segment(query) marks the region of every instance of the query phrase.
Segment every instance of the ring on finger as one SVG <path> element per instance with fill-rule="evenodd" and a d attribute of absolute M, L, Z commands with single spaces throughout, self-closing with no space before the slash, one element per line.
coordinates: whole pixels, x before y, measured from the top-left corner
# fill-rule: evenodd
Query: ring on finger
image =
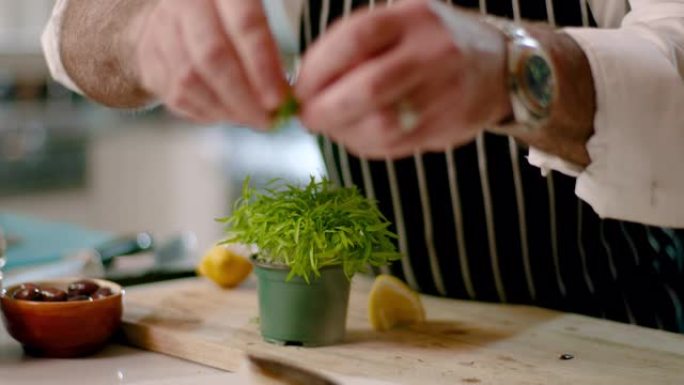
<path fill-rule="evenodd" d="M 397 111 L 397 116 L 400 130 L 406 134 L 413 132 L 417 128 L 420 118 L 419 113 L 413 108 L 409 102 L 404 101 L 398 104 Z"/>

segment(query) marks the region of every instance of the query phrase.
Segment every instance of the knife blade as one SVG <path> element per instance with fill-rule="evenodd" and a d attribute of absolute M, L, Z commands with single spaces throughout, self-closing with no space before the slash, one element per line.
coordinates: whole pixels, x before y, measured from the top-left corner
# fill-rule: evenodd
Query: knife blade
<path fill-rule="evenodd" d="M 249 365 L 249 372 L 253 377 L 254 383 L 262 383 L 258 381 L 260 377 L 266 382 L 272 383 L 275 382 L 285 385 L 339 385 L 339 383 L 318 373 L 278 360 L 258 356 L 251 354 L 247 354 L 247 358 Z"/>
<path fill-rule="evenodd" d="M 157 269 L 141 273 L 136 275 L 132 275 L 129 273 L 121 275 L 109 274 L 104 277 L 108 280 L 116 283 L 124 287 L 171 280 L 185 278 L 196 277 L 197 274 L 194 268 L 183 268 L 177 269 L 169 268 L 167 269 Z"/>

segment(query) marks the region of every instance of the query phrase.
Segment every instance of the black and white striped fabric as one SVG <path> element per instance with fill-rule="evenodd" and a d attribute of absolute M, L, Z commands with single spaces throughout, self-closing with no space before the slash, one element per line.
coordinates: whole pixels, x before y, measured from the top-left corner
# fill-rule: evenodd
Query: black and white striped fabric
<path fill-rule="evenodd" d="M 353 157 L 326 139 L 321 139 L 321 146 L 331 179 L 342 185 L 355 185 L 369 197 L 375 199 L 398 233 L 398 247 L 405 257 L 391 267 L 391 272 L 424 293 L 475 300 L 531 304 L 684 333 L 684 231 L 658 228 L 610 220 L 602 220 L 574 194 L 574 179 L 555 173 L 543 178 L 540 171 L 527 163 L 524 152 L 509 138 L 485 134 L 472 144 L 440 154 L 426 154 L 396 161 L 376 162 Z M 454 5 L 479 8 L 482 12 L 515 19 L 543 20 L 558 26 L 593 26 L 593 18 L 584 0 L 453 0 Z M 332 21 L 359 6 L 385 6 L 378 0 L 310 0 L 305 7 L 302 32 L 303 47 L 308 46 Z"/>

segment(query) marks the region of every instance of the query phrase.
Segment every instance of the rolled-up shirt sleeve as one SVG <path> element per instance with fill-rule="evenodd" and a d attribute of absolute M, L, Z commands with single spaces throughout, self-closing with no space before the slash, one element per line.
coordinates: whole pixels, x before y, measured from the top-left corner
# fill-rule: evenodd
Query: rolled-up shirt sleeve
<path fill-rule="evenodd" d="M 584 170 L 568 169 L 567 163 L 555 162 L 553 157 L 531 150 L 530 163 L 577 175 L 576 194 L 591 205 L 596 212 L 603 217 L 626 220 L 668 227 L 684 227 L 684 1 L 635 0 L 630 2 L 631 10 L 616 29 L 569 28 L 564 30 L 584 49 L 592 70 L 597 98 L 597 110 L 595 118 L 595 133 L 587 144 L 592 163 Z"/>
<path fill-rule="evenodd" d="M 55 80 L 71 90 L 78 93 L 82 93 L 78 86 L 72 80 L 64 68 L 60 55 L 60 33 L 62 26 L 62 19 L 69 0 L 57 0 L 54 7 L 50 18 L 44 29 L 41 39 L 42 46 L 44 55 L 51 75 Z"/>
<path fill-rule="evenodd" d="M 282 51 L 288 53 L 298 52 L 298 43 L 299 23 L 303 6 L 305 0 L 262 0 L 275 36 Z M 41 40 L 43 51 L 50 73 L 54 80 L 75 92 L 82 93 L 63 66 L 60 54 L 60 35 L 63 17 L 69 0 L 57 0 L 53 9 L 51 16 L 42 33 Z"/>

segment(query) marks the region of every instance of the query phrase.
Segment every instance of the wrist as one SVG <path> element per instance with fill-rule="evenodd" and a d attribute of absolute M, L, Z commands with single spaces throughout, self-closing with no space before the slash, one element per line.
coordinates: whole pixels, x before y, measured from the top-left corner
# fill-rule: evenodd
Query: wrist
<path fill-rule="evenodd" d="M 549 121 L 542 128 L 539 134 L 531 140 L 527 140 L 530 144 L 581 166 L 587 166 L 591 161 L 587 149 L 587 143 L 594 132 L 594 119 L 596 111 L 596 100 L 593 76 L 589 62 L 583 50 L 569 35 L 542 25 L 530 25 L 529 29 L 531 34 L 538 38 L 546 48 L 556 69 L 557 99 L 552 109 Z"/>
<path fill-rule="evenodd" d="M 500 42 L 499 56 L 497 54 L 497 70 L 495 74 L 496 80 L 496 88 L 494 94 L 494 106 L 492 120 L 489 126 L 497 126 L 509 123 L 514 121 L 513 110 L 510 95 L 510 75 L 508 69 L 508 60 L 507 37 L 500 31 L 490 26 L 496 34 Z"/>
<path fill-rule="evenodd" d="M 506 78 L 504 86 L 508 97 L 510 109 L 499 121 L 499 130 L 511 134 L 518 132 L 534 132 L 539 130 L 549 119 L 553 105 L 557 98 L 556 73 L 552 60 L 540 42 L 518 23 L 500 19 L 486 18 L 485 21 L 500 31 L 505 40 L 505 54 L 504 71 Z"/>
<path fill-rule="evenodd" d="M 587 60 L 582 50 L 569 36 L 557 32 L 548 26 L 530 25 L 522 26 L 498 19 L 487 18 L 486 22 L 501 31 L 507 41 L 506 47 L 505 74 L 508 78 L 504 82 L 509 98 L 508 110 L 501 108 L 506 114 L 502 115 L 491 130 L 494 132 L 513 136 L 533 146 L 566 159 L 579 165 L 586 166 L 590 161 L 585 145 L 593 132 L 593 119 L 595 111 L 595 101 L 591 71 Z"/>
<path fill-rule="evenodd" d="M 463 56 L 468 73 L 467 89 L 465 93 L 471 97 L 475 112 L 468 117 L 468 121 L 477 132 L 484 127 L 490 127 L 504 120 L 513 113 L 508 90 L 507 51 L 507 39 L 500 29 L 488 22 L 487 18 L 476 12 L 450 6 L 440 2 L 434 1 L 427 3 L 435 16 L 452 36 L 458 50 Z"/>

